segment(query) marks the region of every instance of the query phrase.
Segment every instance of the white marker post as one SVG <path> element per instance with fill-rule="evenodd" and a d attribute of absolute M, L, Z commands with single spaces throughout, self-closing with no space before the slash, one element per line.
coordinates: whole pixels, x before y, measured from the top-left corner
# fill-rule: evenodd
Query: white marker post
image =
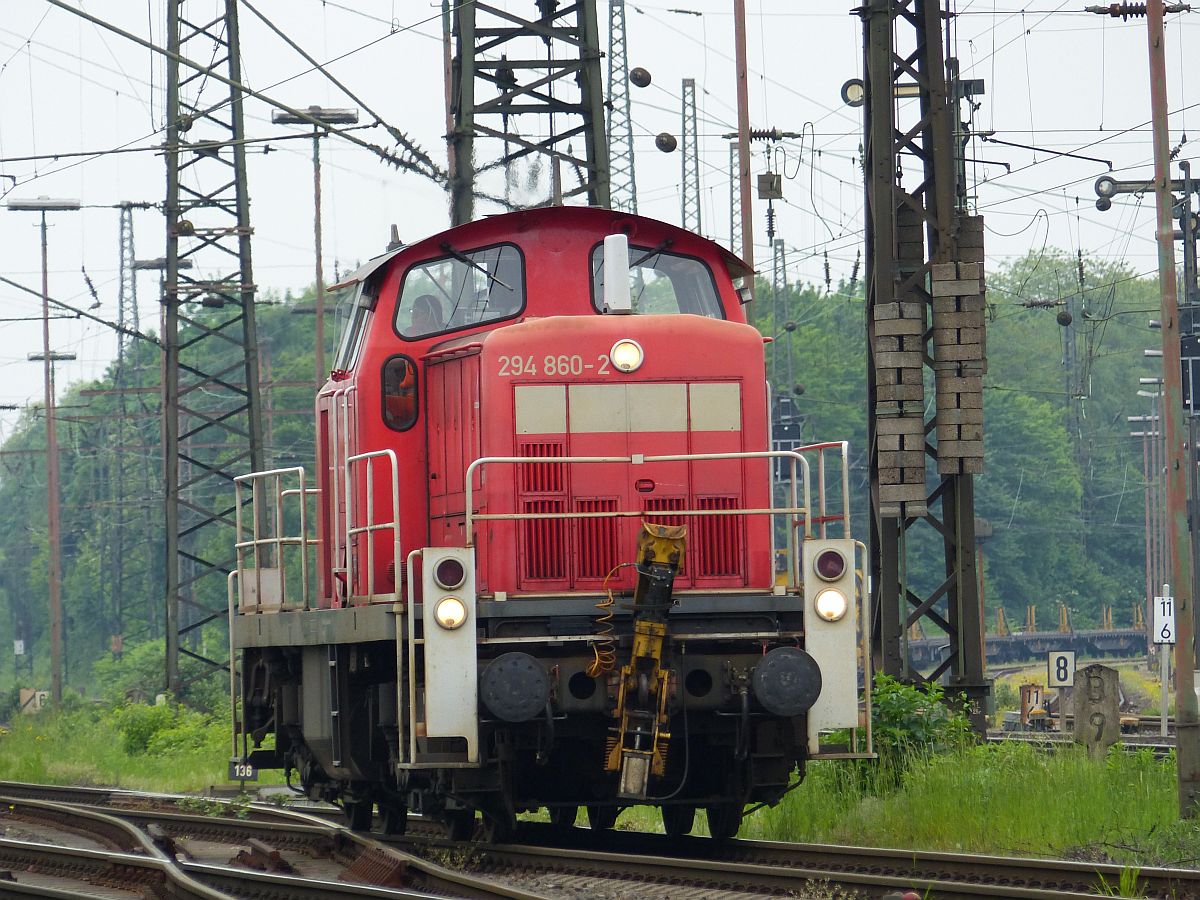
<path fill-rule="evenodd" d="M 1169 584 L 1164 584 L 1162 596 L 1154 597 L 1154 607 L 1152 640 L 1159 648 L 1161 692 L 1160 705 L 1160 735 L 1166 736 L 1168 732 L 1169 675 L 1169 658 L 1171 654 L 1166 648 L 1175 644 L 1175 616 L 1174 599 L 1170 594 Z"/>
<path fill-rule="evenodd" d="M 1050 651 L 1047 656 L 1047 686 L 1057 688 L 1058 708 L 1058 729 L 1061 733 L 1066 731 L 1065 725 L 1067 710 L 1067 690 L 1074 685 L 1076 662 L 1076 656 L 1075 651 Z"/>

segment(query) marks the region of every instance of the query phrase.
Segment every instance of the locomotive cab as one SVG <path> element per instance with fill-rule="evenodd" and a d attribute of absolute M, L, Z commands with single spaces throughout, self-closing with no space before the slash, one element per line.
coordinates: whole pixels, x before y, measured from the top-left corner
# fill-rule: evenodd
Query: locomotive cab
<path fill-rule="evenodd" d="M 376 804 L 388 828 L 399 828 L 408 809 L 443 818 L 462 836 L 480 811 L 495 835 L 510 832 L 518 813 L 545 807 L 558 824 L 572 824 L 581 806 L 594 828 L 611 825 L 622 806 L 661 805 L 666 830 L 683 834 L 703 807 L 714 837 L 735 834 L 747 802 L 777 802 L 814 756 L 870 756 L 868 675 L 858 545 L 850 536 L 846 447 L 841 443 L 796 447 L 771 441 L 762 336 L 745 321 L 734 279 L 749 274 L 740 260 L 710 241 L 661 222 L 594 208 L 551 208 L 498 216 L 454 229 L 375 259 L 348 279 L 346 325 L 331 378 L 317 396 L 317 484 L 310 488 L 301 469 L 243 475 L 237 571 L 231 582 L 231 644 L 242 651 L 241 680 L 232 699 L 238 723 L 235 757 L 296 771 L 309 794 L 343 802 L 355 826 L 366 827 Z"/>

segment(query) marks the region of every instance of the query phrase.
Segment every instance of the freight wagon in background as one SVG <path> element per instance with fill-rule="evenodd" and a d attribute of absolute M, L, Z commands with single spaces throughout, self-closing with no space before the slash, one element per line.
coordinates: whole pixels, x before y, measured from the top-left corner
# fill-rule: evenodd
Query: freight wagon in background
<path fill-rule="evenodd" d="M 318 458 L 315 485 L 301 468 L 239 477 L 238 570 L 231 575 L 231 649 L 241 657 L 233 693 L 235 757 L 254 766 L 285 769 L 311 797 L 339 801 L 355 828 L 370 828 L 377 807 L 385 830 L 402 831 L 408 810 L 442 819 L 457 838 L 472 834 L 479 814 L 494 839 L 511 833 L 517 813 L 546 807 L 553 822 L 570 826 L 583 806 L 592 828 L 611 827 L 622 807 L 659 805 L 667 832 L 684 834 L 702 808 L 715 838 L 736 834 L 747 803 L 774 803 L 804 775 L 807 760 L 870 754 L 868 678 L 859 544 L 851 537 L 845 443 L 772 451 L 763 337 L 746 321 L 736 280 L 749 275 L 744 263 L 717 244 L 663 222 L 596 208 L 557 207 L 500 215 L 455 228 L 372 260 L 340 287 L 347 315 L 334 370 L 316 399 Z"/>

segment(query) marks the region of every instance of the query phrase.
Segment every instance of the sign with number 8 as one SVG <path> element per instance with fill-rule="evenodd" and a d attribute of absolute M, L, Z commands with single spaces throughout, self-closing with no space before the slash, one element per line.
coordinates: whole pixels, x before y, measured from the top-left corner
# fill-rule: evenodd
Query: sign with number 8
<path fill-rule="evenodd" d="M 1073 685 L 1076 665 L 1075 651 L 1050 651 L 1047 660 L 1048 667 L 1047 682 L 1049 687 L 1069 687 Z"/>

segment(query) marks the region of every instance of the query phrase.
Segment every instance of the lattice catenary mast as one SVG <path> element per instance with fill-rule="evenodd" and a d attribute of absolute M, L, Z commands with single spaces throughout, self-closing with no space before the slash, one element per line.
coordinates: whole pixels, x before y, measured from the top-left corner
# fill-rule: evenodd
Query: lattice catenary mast
<path fill-rule="evenodd" d="M 610 165 L 610 198 L 612 207 L 634 214 L 638 212 L 629 76 L 626 36 L 625 0 L 609 0 L 609 42 L 607 88 L 608 104 L 607 130 Z"/>
<path fill-rule="evenodd" d="M 455 50 L 451 65 L 449 98 L 452 128 L 449 136 L 451 213 L 453 226 L 473 220 L 479 176 L 493 169 L 505 170 L 520 159 L 550 164 L 554 184 L 550 197 L 539 197 L 526 204 L 511 202 L 512 207 L 543 205 L 554 197 L 584 196 L 591 206 L 610 206 L 610 174 L 595 0 L 561 5 L 555 0 L 529 0 L 539 15 L 531 18 L 481 2 L 455 2 L 451 11 L 450 31 Z M 483 139 L 496 147 L 477 156 L 495 161 L 478 166 L 475 143 Z M 515 120 L 520 117 L 531 126 L 519 131 Z"/>
<path fill-rule="evenodd" d="M 169 691 L 180 690 L 179 654 L 194 656 L 216 670 L 225 661 L 181 645 L 181 638 L 225 617 L 226 575 L 233 569 L 234 509 L 232 479 L 237 472 L 262 469 L 262 454 L 249 206 L 243 138 L 242 90 L 219 79 L 241 84 L 236 0 L 226 0 L 216 18 L 190 18 L 189 12 L 201 13 L 200 3 L 168 0 L 166 262 L 163 313 L 164 366 L 163 405 L 166 507 L 166 671 Z"/>
<path fill-rule="evenodd" d="M 873 588 L 872 642 L 877 671 L 911 681 L 933 680 L 949 673 L 949 691 L 966 693 L 973 725 L 981 729 L 989 686 L 984 676 L 983 617 L 977 590 L 973 476 L 982 472 L 982 377 L 984 370 L 983 221 L 956 207 L 955 90 L 947 82 L 942 44 L 943 10 L 938 0 L 871 0 L 859 9 L 864 25 L 865 71 L 865 139 L 869 442 L 871 497 L 870 577 Z M 910 665 L 906 644 L 910 626 L 925 619 L 946 633 L 949 653 L 933 673 L 925 677 Z M 941 571 L 925 578 L 909 563 L 915 551 L 912 528 L 933 526 L 944 555 Z M 897 104 L 893 97 L 896 83 L 915 81 L 919 103 Z M 926 418 L 926 368 L 935 391 L 932 417 Z"/>
<path fill-rule="evenodd" d="M 690 77 L 682 80 L 681 163 L 681 223 L 684 228 L 696 233 L 700 233 L 701 223 L 701 214 L 696 97 L 695 80 Z"/>

